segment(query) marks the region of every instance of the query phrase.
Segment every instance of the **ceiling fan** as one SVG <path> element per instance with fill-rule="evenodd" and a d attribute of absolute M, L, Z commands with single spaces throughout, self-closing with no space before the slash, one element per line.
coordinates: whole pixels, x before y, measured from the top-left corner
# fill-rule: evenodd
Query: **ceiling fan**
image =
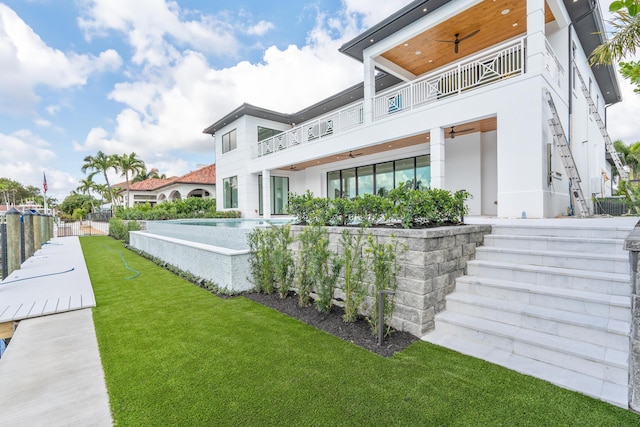
<path fill-rule="evenodd" d="M 449 133 L 449 137 L 452 139 L 454 139 L 456 134 L 459 133 L 463 133 L 468 132 L 472 130 L 474 130 L 474 128 L 470 128 L 459 130 L 458 131 L 454 130 L 454 126 L 452 126 L 450 131 Z"/>
<path fill-rule="evenodd" d="M 453 40 L 436 40 L 437 42 L 452 43 L 454 44 L 454 52 L 458 54 L 459 48 L 459 44 L 460 42 L 469 38 L 477 34 L 480 30 L 481 29 L 478 29 L 468 34 L 461 38 L 459 38 L 459 33 L 455 33 L 455 39 Z"/>
<path fill-rule="evenodd" d="M 352 158 L 356 158 L 355 157 L 363 155 L 365 153 L 356 153 L 354 154 L 351 150 L 348 155 L 348 157 Z"/>

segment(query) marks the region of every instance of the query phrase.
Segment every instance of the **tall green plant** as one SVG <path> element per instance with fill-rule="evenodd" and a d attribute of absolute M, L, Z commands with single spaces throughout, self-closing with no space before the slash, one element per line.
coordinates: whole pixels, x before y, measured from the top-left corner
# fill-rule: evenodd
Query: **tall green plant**
<path fill-rule="evenodd" d="M 342 261 L 335 252 L 329 248 L 329 238 L 326 229 L 316 226 L 315 235 L 315 243 L 308 258 L 309 268 L 309 274 L 314 284 L 317 297 L 315 301 L 316 308 L 321 312 L 326 313 L 330 312 L 338 278 L 342 267 Z"/>
<path fill-rule="evenodd" d="M 252 232 L 248 234 L 249 252 L 249 261 L 252 280 L 257 290 L 271 295 L 275 288 L 275 270 L 274 261 L 271 252 L 273 245 L 273 233 L 268 229 L 255 228 Z"/>
<path fill-rule="evenodd" d="M 299 303 L 300 307 L 307 307 L 310 303 L 310 295 L 313 289 L 314 282 L 311 273 L 310 263 L 308 261 L 314 251 L 314 247 L 322 230 L 319 226 L 311 226 L 304 228 L 299 237 L 300 249 L 298 252 L 297 266 L 295 279 L 295 283 L 298 291 Z"/>
<path fill-rule="evenodd" d="M 399 266 L 397 260 L 399 254 L 398 249 L 405 252 L 406 248 L 398 248 L 399 244 L 393 237 L 391 243 L 378 243 L 370 233 L 367 238 L 367 247 L 365 250 L 370 260 L 372 273 L 374 278 L 373 289 L 373 307 L 369 310 L 370 314 L 368 320 L 370 326 L 373 334 L 377 334 L 378 314 L 377 300 L 379 292 L 383 290 L 389 290 L 395 292 L 397 289 L 397 275 Z M 384 301 L 384 308 L 383 312 L 385 328 L 385 336 L 389 335 L 391 328 L 390 324 L 395 306 L 395 294 L 391 295 L 387 295 Z"/>
<path fill-rule="evenodd" d="M 275 276 L 279 296 L 284 299 L 291 289 L 294 276 L 294 261 L 292 253 L 289 246 L 294 240 L 291 231 L 291 225 L 287 224 L 279 227 L 272 227 L 270 231 L 272 238 L 273 247 L 272 252 Z"/>
<path fill-rule="evenodd" d="M 344 283 L 343 288 L 345 296 L 343 320 L 347 322 L 351 322 L 356 320 L 358 316 L 358 311 L 363 302 L 366 295 L 366 289 L 364 281 L 365 276 L 368 266 L 362 251 L 362 245 L 364 238 L 363 230 L 359 229 L 357 233 L 353 234 L 348 230 L 344 230 L 341 237 L 341 242 L 343 251 L 342 260 L 344 264 Z"/>

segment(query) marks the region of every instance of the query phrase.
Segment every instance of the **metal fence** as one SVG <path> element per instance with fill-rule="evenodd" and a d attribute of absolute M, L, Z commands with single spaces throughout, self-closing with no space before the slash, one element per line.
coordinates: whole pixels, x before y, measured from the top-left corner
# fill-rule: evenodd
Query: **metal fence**
<path fill-rule="evenodd" d="M 59 221 L 57 228 L 57 237 L 77 236 L 108 235 L 108 221 L 83 220 L 81 221 Z"/>
<path fill-rule="evenodd" d="M 612 196 L 614 197 L 595 198 L 593 199 L 594 208 L 593 210 L 595 215 L 604 215 L 619 216 L 629 213 L 630 208 L 625 197 L 623 196 Z"/>

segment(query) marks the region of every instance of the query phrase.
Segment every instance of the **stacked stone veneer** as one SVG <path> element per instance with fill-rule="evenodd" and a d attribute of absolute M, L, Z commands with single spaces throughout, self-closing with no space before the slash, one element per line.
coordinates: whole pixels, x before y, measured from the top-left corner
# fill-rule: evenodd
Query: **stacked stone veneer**
<path fill-rule="evenodd" d="M 435 314 L 445 309 L 445 297 L 454 290 L 456 278 L 466 274 L 466 262 L 475 258 L 476 247 L 482 244 L 484 235 L 491 233 L 490 225 L 469 225 L 463 226 L 442 227 L 427 229 L 384 229 L 378 228 L 364 229 L 365 236 L 371 233 L 377 243 L 388 243 L 395 239 L 399 248 L 405 247 L 406 251 L 399 250 L 398 288 L 396 292 L 396 305 L 391 325 L 398 330 L 405 331 L 417 336 L 421 336 L 433 329 Z M 327 227 L 331 249 L 340 251 L 341 234 L 345 228 L 339 227 Z M 300 226 L 291 226 L 296 239 L 304 228 Z M 298 244 L 293 244 L 294 255 L 297 259 Z M 358 233 L 358 228 L 346 228 L 351 233 Z M 373 301 L 369 300 L 367 304 L 371 305 Z"/>
<path fill-rule="evenodd" d="M 629 250 L 631 289 L 631 322 L 630 341 L 629 364 L 629 407 L 635 411 L 640 411 L 640 255 L 640 228 L 635 228 L 625 240 L 624 249 Z"/>

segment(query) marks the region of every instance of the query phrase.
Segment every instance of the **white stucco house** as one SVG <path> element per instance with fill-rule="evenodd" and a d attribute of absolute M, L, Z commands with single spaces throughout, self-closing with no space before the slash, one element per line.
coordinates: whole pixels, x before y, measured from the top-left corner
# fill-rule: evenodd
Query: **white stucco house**
<path fill-rule="evenodd" d="M 466 190 L 474 196 L 469 202 L 471 215 L 541 218 L 573 213 L 575 188 L 570 190 L 568 174 L 549 122 L 554 114 L 546 96 L 550 96 L 581 181 L 580 186 L 589 207 L 591 196 L 607 195 L 611 188 L 604 184 L 611 175 L 602 129 L 606 129 L 606 107 L 621 100 L 619 87 L 612 66 L 589 67 L 588 54 L 603 41 L 603 23 L 597 0 L 417 0 L 342 46 L 339 51 L 363 63 L 363 82 L 291 115 L 244 104 L 203 130 L 215 138 L 217 174 L 222 184 L 216 187 L 219 209 L 240 210 L 245 217 L 268 216 L 284 213 L 288 191 L 301 193 L 309 189 L 317 196 L 350 197 L 366 193 L 382 194 L 400 183 L 412 182 L 414 186 Z M 589 97 L 602 120 L 598 121 L 589 109 Z M 588 92 L 588 98 L 581 89 L 580 76 Z"/>
<path fill-rule="evenodd" d="M 209 165 L 198 165 L 197 169 L 179 177 L 174 177 L 165 179 L 159 178 L 152 178 L 130 184 L 129 208 L 136 205 L 148 203 L 153 206 L 158 203 L 183 199 L 191 197 L 211 198 L 215 198 L 216 191 L 215 187 L 216 181 L 216 164 Z M 118 195 L 122 205 L 126 205 L 126 183 L 121 183 L 114 186 L 119 188 Z"/>

